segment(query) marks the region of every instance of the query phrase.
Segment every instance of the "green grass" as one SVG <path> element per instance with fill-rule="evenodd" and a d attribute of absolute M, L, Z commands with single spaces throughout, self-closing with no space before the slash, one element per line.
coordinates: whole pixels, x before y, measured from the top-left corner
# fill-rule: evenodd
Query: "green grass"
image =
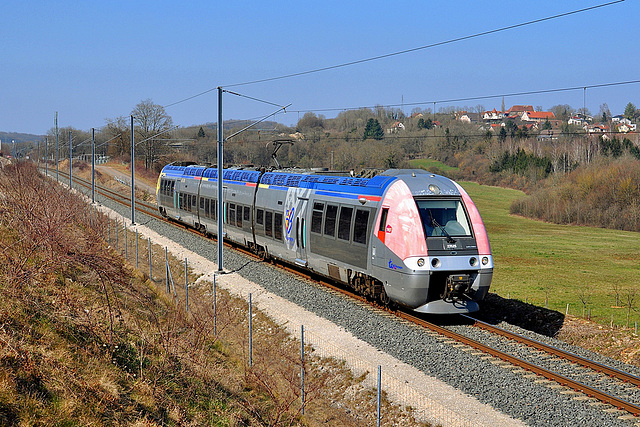
<path fill-rule="evenodd" d="M 454 170 L 458 170 L 458 168 L 449 166 L 439 161 L 431 159 L 413 159 L 408 161 L 412 168 L 422 168 L 428 171 L 430 171 L 436 168 L 444 172 Z"/>
<path fill-rule="evenodd" d="M 482 216 L 490 238 L 495 264 L 492 291 L 503 297 L 513 298 L 543 306 L 548 295 L 548 307 L 564 313 L 569 303 L 569 314 L 582 316 L 581 293 L 589 295 L 587 309 L 591 308 L 592 319 L 607 325 L 613 314 L 616 325 L 626 324 L 627 308 L 616 308 L 614 286 L 618 286 L 622 306 L 626 305 L 628 295 L 637 292 L 633 305 L 640 306 L 640 233 L 576 226 L 558 225 L 509 215 L 509 207 L 513 200 L 525 195 L 519 191 L 464 182 L 463 186 L 474 200 Z M 630 315 L 631 322 L 640 321 L 640 313 L 634 310 Z"/>

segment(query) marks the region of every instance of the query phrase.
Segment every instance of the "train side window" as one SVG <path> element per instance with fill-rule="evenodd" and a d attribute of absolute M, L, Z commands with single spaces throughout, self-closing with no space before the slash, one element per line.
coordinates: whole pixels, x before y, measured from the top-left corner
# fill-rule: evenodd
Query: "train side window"
<path fill-rule="evenodd" d="M 211 216 L 213 220 L 217 220 L 217 200 L 213 199 L 211 199 Z"/>
<path fill-rule="evenodd" d="M 363 244 L 367 244 L 367 230 L 369 215 L 369 211 L 365 210 L 357 209 L 356 211 L 354 227 L 353 234 L 353 242 Z"/>
<path fill-rule="evenodd" d="M 205 209 L 205 199 L 202 197 L 200 197 L 200 209 L 203 210 Z"/>
<path fill-rule="evenodd" d="M 242 228 L 243 214 L 243 206 L 241 205 L 237 205 L 236 214 L 236 223 L 237 227 Z"/>
<path fill-rule="evenodd" d="M 275 239 L 280 241 L 282 240 L 283 224 L 283 214 L 281 213 L 275 213 L 274 216 L 274 222 L 273 226 L 274 230 L 274 237 Z"/>
<path fill-rule="evenodd" d="M 340 210 L 338 225 L 338 239 L 349 241 L 350 235 L 351 226 L 351 222 L 353 214 L 353 208 L 349 207 L 343 206 Z"/>
<path fill-rule="evenodd" d="M 322 222 L 324 210 L 324 203 L 314 202 L 312 214 L 311 231 L 313 233 L 322 234 Z"/>
<path fill-rule="evenodd" d="M 197 207 L 196 202 L 197 202 L 196 197 L 195 195 L 192 195 L 191 199 L 191 203 L 192 211 L 196 212 L 194 211 L 198 210 L 195 208 Z"/>
<path fill-rule="evenodd" d="M 209 218 L 210 216 L 210 199 L 206 198 L 204 200 L 204 214 L 206 218 Z"/>
<path fill-rule="evenodd" d="M 228 206 L 228 218 L 229 224 L 234 225 L 235 227 L 236 223 L 236 218 L 235 220 L 236 212 L 236 205 L 233 203 L 229 203 Z"/>
<path fill-rule="evenodd" d="M 175 181 L 171 181 L 170 184 L 170 195 L 173 195 L 175 188 Z"/>
<path fill-rule="evenodd" d="M 248 222 L 249 220 L 250 222 L 250 208 L 247 206 L 245 206 L 244 209 L 243 220 Z"/>
<path fill-rule="evenodd" d="M 379 227 L 379 231 L 385 232 L 386 228 L 387 219 L 389 208 L 383 208 L 382 210 L 380 222 Z"/>
<path fill-rule="evenodd" d="M 256 223 L 259 225 L 263 225 L 264 223 L 264 213 L 263 209 L 257 209 L 256 214 Z"/>
<path fill-rule="evenodd" d="M 338 206 L 334 205 L 327 205 L 326 210 L 326 215 L 324 225 L 324 235 L 326 236 L 335 237 L 336 218 L 338 209 Z"/>
<path fill-rule="evenodd" d="M 272 223 L 272 212 L 266 210 L 265 215 L 265 235 L 271 237 L 273 236 Z"/>

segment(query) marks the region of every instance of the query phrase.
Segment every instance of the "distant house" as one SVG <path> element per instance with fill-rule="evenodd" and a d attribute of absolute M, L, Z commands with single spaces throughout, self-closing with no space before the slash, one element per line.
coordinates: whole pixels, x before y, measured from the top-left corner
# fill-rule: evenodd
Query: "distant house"
<path fill-rule="evenodd" d="M 541 130 L 537 138 L 538 141 L 550 141 L 557 140 L 558 138 L 558 132 L 553 133 L 555 132 L 552 130 Z"/>
<path fill-rule="evenodd" d="M 609 132 L 610 128 L 606 125 L 601 123 L 597 124 L 595 124 L 587 126 L 586 129 L 588 133 L 592 134 Z"/>
<path fill-rule="evenodd" d="M 506 116 L 511 118 L 518 117 L 522 117 L 523 114 L 527 111 L 534 111 L 534 110 L 533 106 L 529 105 L 515 105 L 505 112 Z"/>
<path fill-rule="evenodd" d="M 618 132 L 624 133 L 635 132 L 637 128 L 637 125 L 635 124 L 621 122 L 617 124 L 616 128 Z"/>
<path fill-rule="evenodd" d="M 582 127 L 586 126 L 587 125 L 587 121 L 583 118 L 579 116 L 575 115 L 568 120 L 568 124 L 571 125 L 576 125 Z"/>
<path fill-rule="evenodd" d="M 553 112 L 529 111 L 525 111 L 521 117 L 522 120 L 528 122 L 544 122 L 547 120 L 554 120 L 555 116 Z"/>
<path fill-rule="evenodd" d="M 387 133 L 396 133 L 396 132 L 405 130 L 405 126 L 402 122 L 396 121 L 392 126 L 391 128 L 386 129 Z"/>
<path fill-rule="evenodd" d="M 631 120 L 627 119 L 625 116 L 621 115 L 617 115 L 611 118 L 613 123 L 618 123 L 630 125 L 631 124 Z"/>
<path fill-rule="evenodd" d="M 456 114 L 456 119 L 463 122 L 470 123 L 478 123 L 480 118 L 480 114 L 478 113 L 470 113 L 465 111 L 461 111 L 457 113 Z"/>
<path fill-rule="evenodd" d="M 486 111 L 482 113 L 482 119 L 486 121 L 497 121 L 501 120 L 505 118 L 505 113 L 500 111 L 498 111 L 494 108 L 492 111 Z"/>

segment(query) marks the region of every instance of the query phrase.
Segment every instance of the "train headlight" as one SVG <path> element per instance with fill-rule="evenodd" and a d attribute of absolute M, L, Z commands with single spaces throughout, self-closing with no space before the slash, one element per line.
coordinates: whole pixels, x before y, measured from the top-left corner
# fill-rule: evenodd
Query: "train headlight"
<path fill-rule="evenodd" d="M 436 268 L 440 267 L 441 263 L 439 259 L 437 258 L 433 258 L 431 262 L 431 265 L 435 268 Z"/>
<path fill-rule="evenodd" d="M 478 261 L 477 258 L 473 257 L 472 256 L 469 260 L 470 265 L 474 267 L 478 265 Z"/>
<path fill-rule="evenodd" d="M 429 191 L 430 191 L 434 194 L 440 194 L 440 190 L 438 186 L 434 184 L 430 184 L 428 187 Z"/>
<path fill-rule="evenodd" d="M 424 258 L 419 258 L 417 261 L 418 268 L 419 267 L 423 267 L 425 264 L 425 262 Z"/>
<path fill-rule="evenodd" d="M 489 262 L 489 258 L 485 256 L 483 257 L 482 258 L 482 265 L 487 265 Z"/>

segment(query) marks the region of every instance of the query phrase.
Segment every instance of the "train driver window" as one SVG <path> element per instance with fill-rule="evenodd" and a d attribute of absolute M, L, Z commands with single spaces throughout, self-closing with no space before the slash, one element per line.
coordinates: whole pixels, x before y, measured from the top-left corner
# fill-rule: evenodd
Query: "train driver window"
<path fill-rule="evenodd" d="M 383 208 L 382 210 L 380 222 L 379 227 L 379 231 L 384 232 L 385 232 L 386 229 L 387 219 L 389 208 Z"/>

